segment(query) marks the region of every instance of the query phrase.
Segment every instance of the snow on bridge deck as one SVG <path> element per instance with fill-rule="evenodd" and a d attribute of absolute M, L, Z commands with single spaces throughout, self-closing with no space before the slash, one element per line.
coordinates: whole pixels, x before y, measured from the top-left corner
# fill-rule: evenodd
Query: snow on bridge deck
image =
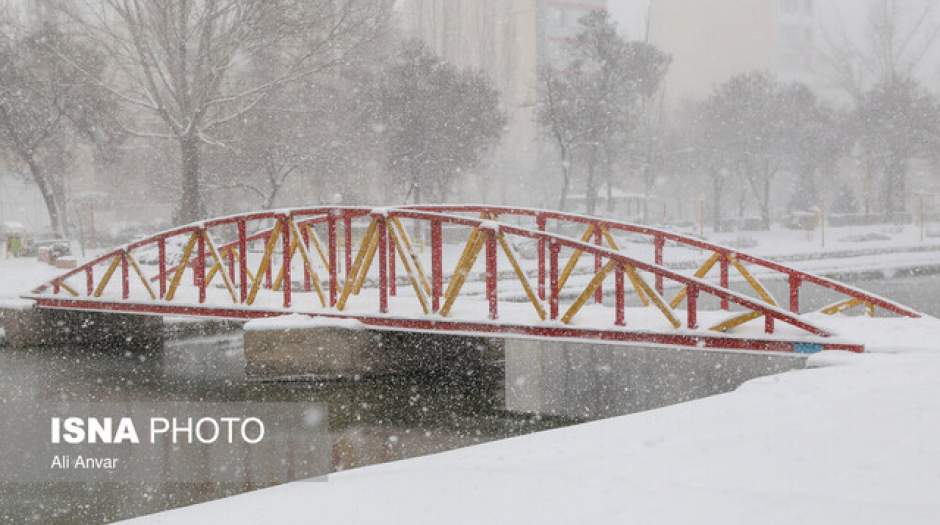
<path fill-rule="evenodd" d="M 730 248 L 671 232 L 597 218 L 539 210 L 461 205 L 394 208 L 317 208 L 254 213 L 195 223 L 125 246 L 50 281 L 30 296 L 42 307 L 235 318 L 254 318 L 292 313 L 355 318 L 375 328 L 596 339 L 711 348 L 788 351 L 832 349 L 863 349 L 801 313 L 800 288 L 807 284 L 830 290 L 838 300 L 823 312 L 833 314 L 857 306 L 913 317 L 920 314 L 887 299 Z M 709 257 L 694 273 L 678 271 L 665 264 L 667 245 L 700 251 Z M 788 301 L 778 301 L 759 281 L 761 275 L 785 278 L 789 286 Z M 468 239 L 462 247 L 444 242 L 445 226 L 451 236 L 463 229 Z M 756 297 L 732 289 L 732 272 L 749 285 Z M 425 251 L 419 248 L 408 231 L 430 240 Z M 108 283 L 120 268 L 120 286 Z M 212 237 L 231 239 L 237 239 L 217 246 Z M 667 289 L 679 290 L 672 300 L 664 295 Z M 358 230 L 362 238 L 354 251 L 354 236 Z M 568 236 L 583 228 L 580 237 Z"/>

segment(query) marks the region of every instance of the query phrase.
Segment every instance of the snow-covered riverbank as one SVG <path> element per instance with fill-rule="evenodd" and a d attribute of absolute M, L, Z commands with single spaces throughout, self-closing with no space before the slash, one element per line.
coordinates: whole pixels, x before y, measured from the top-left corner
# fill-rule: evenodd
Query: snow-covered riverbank
<path fill-rule="evenodd" d="M 940 422 L 940 321 L 930 318 L 916 321 L 839 318 L 840 328 L 864 332 L 869 354 L 827 353 L 810 358 L 811 369 L 751 381 L 734 392 L 674 406 L 416 459 L 335 474 L 326 482 L 295 483 L 134 520 L 140 524 L 371 523 L 653 523 L 660 524 L 847 523 L 935 523 L 940 511 Z"/>

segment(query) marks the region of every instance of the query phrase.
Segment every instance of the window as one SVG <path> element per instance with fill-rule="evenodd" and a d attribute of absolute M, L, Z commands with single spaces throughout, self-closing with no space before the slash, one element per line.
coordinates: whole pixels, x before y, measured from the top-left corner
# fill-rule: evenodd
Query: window
<path fill-rule="evenodd" d="M 553 7 L 549 9 L 548 16 L 550 25 L 556 27 L 563 28 L 566 24 L 566 12 L 561 8 Z"/>
<path fill-rule="evenodd" d="M 791 49 L 799 47 L 799 31 L 796 26 L 788 25 L 783 25 L 780 29 L 780 42 L 784 48 Z"/>

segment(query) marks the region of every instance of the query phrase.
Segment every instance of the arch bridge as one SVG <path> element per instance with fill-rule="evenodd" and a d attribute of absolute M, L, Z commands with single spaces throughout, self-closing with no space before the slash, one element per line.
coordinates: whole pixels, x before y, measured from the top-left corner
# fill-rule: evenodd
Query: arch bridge
<path fill-rule="evenodd" d="M 27 296 L 41 308 L 138 314 L 247 319 L 296 314 L 358 320 L 372 329 L 494 336 L 577 339 L 713 349 L 792 352 L 831 350 L 864 351 L 864 345 L 828 328 L 825 318 L 857 307 L 869 315 L 920 317 L 918 312 L 879 296 L 748 253 L 680 233 L 596 217 L 538 209 L 476 205 L 426 205 L 388 208 L 327 206 L 246 213 L 181 226 L 114 249 L 44 283 Z M 821 309 L 802 309 L 801 291 L 813 286 L 832 296 L 832 302 Z M 787 290 L 782 303 L 765 283 L 773 282 Z"/>

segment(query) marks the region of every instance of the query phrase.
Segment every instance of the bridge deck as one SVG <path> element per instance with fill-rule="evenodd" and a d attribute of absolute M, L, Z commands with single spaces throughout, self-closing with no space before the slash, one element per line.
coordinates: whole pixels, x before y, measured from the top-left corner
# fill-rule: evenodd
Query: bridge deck
<path fill-rule="evenodd" d="M 814 313 L 801 311 L 800 287 L 812 284 L 832 294 L 835 302 L 821 311 L 833 315 L 855 307 L 917 318 L 919 313 L 884 298 L 736 250 L 672 232 L 591 217 L 540 210 L 477 206 L 423 206 L 401 208 L 315 208 L 251 213 L 184 226 L 116 249 L 37 288 L 32 296 L 42 308 L 70 308 L 159 315 L 193 315 L 229 318 L 269 317 L 288 313 L 355 318 L 377 329 L 430 330 L 467 333 L 590 338 L 654 344 L 761 350 L 798 351 L 829 349 L 863 350 L 861 345 L 843 339 Z M 776 298 L 760 281 L 766 278 L 784 279 L 790 291 L 785 299 Z M 743 281 L 752 293 L 743 293 L 731 284 Z"/>

